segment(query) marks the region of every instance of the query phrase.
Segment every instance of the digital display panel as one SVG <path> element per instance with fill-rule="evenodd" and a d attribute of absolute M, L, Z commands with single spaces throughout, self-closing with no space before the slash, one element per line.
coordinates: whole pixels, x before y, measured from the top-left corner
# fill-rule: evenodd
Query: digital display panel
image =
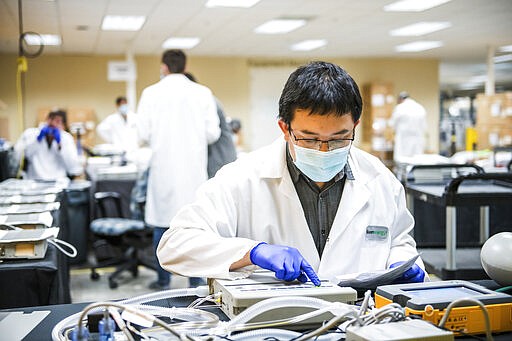
<path fill-rule="evenodd" d="M 455 287 L 446 287 L 428 288 L 422 289 L 404 290 L 409 294 L 411 298 L 416 298 L 424 300 L 445 301 L 451 301 L 456 299 L 475 296 L 484 294 L 485 293 L 462 286 L 457 286 Z"/>

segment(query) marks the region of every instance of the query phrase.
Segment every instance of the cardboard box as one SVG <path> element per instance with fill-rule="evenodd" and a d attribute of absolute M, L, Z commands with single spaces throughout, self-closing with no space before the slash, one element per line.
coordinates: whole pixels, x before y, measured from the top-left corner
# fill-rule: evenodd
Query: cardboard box
<path fill-rule="evenodd" d="M 506 92 L 493 95 L 478 94 L 475 101 L 477 117 L 477 125 L 486 125 L 495 124 L 512 125 L 512 92 Z"/>
<path fill-rule="evenodd" d="M 487 124 L 489 125 L 480 124 L 475 127 L 477 135 L 477 149 L 492 149 L 498 146 L 507 146 L 512 145 L 512 125 L 507 126 L 500 124 Z"/>
<path fill-rule="evenodd" d="M 371 145 L 374 144 L 374 138 L 380 139 L 384 138 L 386 141 L 379 141 L 378 145 L 386 145 L 391 144 L 392 135 L 387 132 L 387 128 L 382 129 L 382 124 L 374 125 L 374 122 L 386 121 L 390 119 L 395 106 L 394 88 L 392 84 L 387 82 L 375 82 L 364 85 L 362 94 L 363 100 L 363 111 L 361 119 L 362 133 L 363 131 L 362 141 Z"/>

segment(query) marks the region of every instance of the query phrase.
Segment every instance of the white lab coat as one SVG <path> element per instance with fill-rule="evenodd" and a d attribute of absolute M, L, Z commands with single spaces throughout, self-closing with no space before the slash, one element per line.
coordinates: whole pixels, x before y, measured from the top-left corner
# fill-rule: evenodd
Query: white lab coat
<path fill-rule="evenodd" d="M 97 132 L 104 141 L 113 145 L 127 152 L 132 151 L 138 148 L 138 138 L 136 122 L 136 114 L 132 112 L 128 112 L 125 120 L 119 112 L 115 112 L 105 118 L 97 127 Z"/>
<path fill-rule="evenodd" d="M 349 163 L 355 179 L 346 181 L 340 203 L 321 260 L 316 248 L 305 218 L 303 210 L 286 165 L 285 142 L 279 139 L 271 145 L 240 157 L 237 161 L 225 166 L 211 179 L 200 188 L 196 202 L 183 208 L 171 222 L 170 228 L 163 236 L 158 247 L 158 258 L 163 268 L 169 271 L 187 276 L 201 276 L 219 278 L 232 278 L 241 275 L 229 272 L 230 265 L 241 258 L 254 246 L 262 241 L 274 244 L 288 245 L 297 248 L 314 268 L 320 277 L 332 280 L 338 275 L 385 269 L 394 262 L 407 260 L 416 254 L 415 242 L 409 234 L 415 222 L 405 205 L 405 196 L 403 187 L 393 174 L 376 158 L 354 147 L 351 148 Z M 385 240 L 369 240 L 366 232 L 367 226 L 383 226 L 389 229 Z M 247 274 L 252 266 L 241 270 Z M 422 261 L 418 259 L 417 264 L 423 267 Z"/>
<path fill-rule="evenodd" d="M 412 157 L 412 156 L 424 153 L 425 145 L 426 117 L 426 112 L 423 106 L 410 98 L 406 98 L 402 103 L 398 104 L 393 112 L 392 117 L 389 123 L 395 129 L 394 148 L 393 154 L 395 162 L 400 162 L 402 157 Z"/>
<path fill-rule="evenodd" d="M 74 142 L 72 135 L 65 131 L 60 130 L 61 138 L 61 143 L 60 150 L 56 141 L 53 141 L 49 148 L 45 137 L 39 143 L 37 140 L 40 130 L 39 128 L 29 128 L 22 133 L 15 146 L 15 150 L 20 158 L 23 154 L 28 163 L 26 174 L 23 176 L 27 179 L 50 180 L 55 180 L 68 177 L 66 175 L 76 176 L 81 174 L 83 170 L 82 164 L 80 162 L 78 156 L 77 148 Z"/>
<path fill-rule="evenodd" d="M 171 219 L 181 207 L 192 202 L 194 198 L 194 194 L 199 185 L 208 179 L 207 170 L 207 145 L 216 141 L 220 135 L 219 119 L 217 113 L 215 100 L 210 90 L 206 87 L 190 81 L 182 74 L 171 74 L 144 90 L 140 99 L 137 112 L 139 116 L 138 121 L 139 138 L 147 142 L 153 152 L 150 164 L 148 183 L 147 199 L 145 209 L 145 220 L 148 224 L 164 227 L 168 226 Z"/>

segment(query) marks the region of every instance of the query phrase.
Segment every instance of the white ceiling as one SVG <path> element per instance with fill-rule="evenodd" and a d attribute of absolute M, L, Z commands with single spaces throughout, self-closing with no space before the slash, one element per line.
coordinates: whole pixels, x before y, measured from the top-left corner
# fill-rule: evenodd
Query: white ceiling
<path fill-rule="evenodd" d="M 200 37 L 201 43 L 186 53 L 190 55 L 292 58 L 352 57 L 380 57 L 435 58 L 441 61 L 440 77 L 443 88 L 454 88 L 456 84 L 466 83 L 472 77 L 485 75 L 488 46 L 512 45 L 512 0 L 454 0 L 446 4 L 421 12 L 412 13 L 396 12 L 384 12 L 382 8 L 394 0 L 262 0 L 251 8 L 205 8 L 205 0 L 22 0 L 23 31 L 34 31 L 41 34 L 60 34 L 64 43 L 59 47 L 46 47 L 43 53 L 80 54 L 123 54 L 130 50 L 135 54 L 161 54 L 163 41 L 172 36 Z M 18 0 L 0 0 L 0 52 L 17 52 L 18 22 Z M 259 35 L 252 32 L 255 27 L 269 20 L 284 17 L 309 18 L 307 25 L 287 34 L 275 35 Z M 145 15 L 147 19 L 141 30 L 136 32 L 102 31 L 100 27 L 103 17 L 108 14 L 117 15 Z M 419 21 L 448 21 L 453 24 L 450 28 L 420 37 L 391 37 L 389 31 Z M 443 47 L 427 51 L 414 53 L 398 53 L 393 50 L 395 46 L 417 40 L 439 40 L 443 42 Z M 289 45 L 307 39 L 327 39 L 327 47 L 308 52 L 294 52 L 289 49 Z M 497 85 L 512 83 L 512 62 L 495 64 Z"/>

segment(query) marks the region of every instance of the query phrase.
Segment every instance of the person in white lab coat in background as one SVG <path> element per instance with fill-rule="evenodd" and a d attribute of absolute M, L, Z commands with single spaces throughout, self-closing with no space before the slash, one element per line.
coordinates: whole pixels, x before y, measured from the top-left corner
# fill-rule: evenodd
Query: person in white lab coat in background
<path fill-rule="evenodd" d="M 221 133 L 215 100 L 209 88 L 191 81 L 184 75 L 186 63 L 186 55 L 180 50 L 168 50 L 163 53 L 161 68 L 162 79 L 143 90 L 137 111 L 139 116 L 138 123 L 139 137 L 148 144 L 153 152 L 149 167 L 148 187 L 145 214 L 145 222 L 154 228 L 154 238 L 155 250 L 162 235 L 168 228 L 171 220 L 181 207 L 192 202 L 197 188 L 208 179 L 207 168 L 207 146 L 218 139 Z M 153 289 L 167 289 L 170 283 L 170 274 L 162 269 L 158 269 L 158 280 L 149 286 Z M 190 286 L 202 284 L 201 278 L 190 278 Z"/>
<path fill-rule="evenodd" d="M 425 134 L 427 126 L 426 119 L 426 112 L 423 106 L 411 98 L 407 92 L 400 92 L 397 99 L 397 105 L 392 114 L 389 124 L 395 130 L 393 157 L 395 163 L 400 163 L 404 157 L 411 157 L 415 155 L 423 154 L 425 149 Z"/>
<path fill-rule="evenodd" d="M 24 179 L 49 180 L 56 180 L 69 177 L 72 178 L 82 175 L 83 168 L 78 157 L 78 151 L 72 135 L 65 130 L 66 126 L 66 112 L 59 110 L 54 110 L 48 114 L 46 124 L 42 125 L 38 128 L 29 128 L 22 133 L 15 146 L 15 150 L 25 171 L 23 175 Z"/>
<path fill-rule="evenodd" d="M 132 151 L 138 148 L 138 139 L 136 121 L 136 114 L 130 111 L 128 106 L 126 97 L 121 96 L 116 98 L 116 104 L 117 110 L 100 122 L 96 129 L 100 137 L 106 142 L 113 145 L 121 150 L 128 152 Z"/>
<path fill-rule="evenodd" d="M 339 275 L 385 269 L 396 266 L 418 254 L 410 233 L 415 222 L 406 207 L 404 188 L 392 173 L 376 158 L 352 145 L 362 109 L 362 102 L 358 86 L 346 71 L 334 64 L 323 62 L 313 62 L 299 68 L 291 74 L 282 92 L 279 104 L 279 126 L 284 136 L 270 145 L 250 153 L 225 166 L 198 190 L 198 198 L 194 203 L 183 208 L 174 218 L 169 229 L 162 238 L 158 247 L 158 257 L 162 267 L 174 273 L 189 276 L 203 276 L 215 278 L 231 278 L 249 275 L 256 266 L 273 271 L 278 279 L 307 281 L 319 286 L 319 278 L 334 280 Z M 423 262 L 418 258 L 415 264 L 399 278 L 397 282 L 419 282 L 425 279 Z"/>

